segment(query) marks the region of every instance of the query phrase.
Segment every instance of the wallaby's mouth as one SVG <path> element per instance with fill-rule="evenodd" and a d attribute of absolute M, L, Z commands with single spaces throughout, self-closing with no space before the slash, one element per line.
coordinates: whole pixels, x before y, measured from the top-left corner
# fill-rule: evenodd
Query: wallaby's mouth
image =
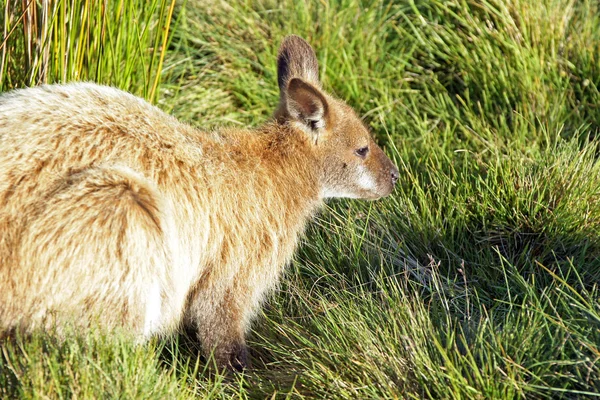
<path fill-rule="evenodd" d="M 379 198 L 382 198 L 390 196 L 393 193 L 396 186 L 397 178 L 392 178 L 392 180 L 388 188 L 384 194 L 380 195 L 379 194 Z"/>
<path fill-rule="evenodd" d="M 382 194 L 383 193 L 373 193 L 375 192 L 368 193 L 361 197 L 361 199 L 371 201 L 373 201 L 381 199 L 387 197 L 393 193 L 394 187 L 395 186 L 391 186 L 389 190 Z"/>

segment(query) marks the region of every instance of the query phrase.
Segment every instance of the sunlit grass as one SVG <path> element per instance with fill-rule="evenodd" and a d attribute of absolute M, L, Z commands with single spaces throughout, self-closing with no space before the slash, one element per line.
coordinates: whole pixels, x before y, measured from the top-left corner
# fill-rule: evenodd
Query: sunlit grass
<path fill-rule="evenodd" d="M 104 1 L 75 1 L 58 0 L 54 1 L 5 1 L 3 8 L 1 24 L 4 33 L 0 49 L 0 90 L 50 83 L 77 81 L 94 81 L 126 89 L 151 100 L 155 100 L 160 80 L 160 73 L 167 47 L 175 1 L 160 0 L 144 1 L 134 0 Z"/>

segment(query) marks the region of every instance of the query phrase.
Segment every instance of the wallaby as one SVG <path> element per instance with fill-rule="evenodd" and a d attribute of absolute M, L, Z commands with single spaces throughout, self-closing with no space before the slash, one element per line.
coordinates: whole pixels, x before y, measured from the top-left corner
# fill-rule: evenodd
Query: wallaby
<path fill-rule="evenodd" d="M 349 106 L 321 90 L 316 56 L 310 45 L 298 36 L 285 37 L 277 57 L 280 100 L 273 119 L 255 130 L 229 129 L 207 133 L 180 122 L 141 99 L 120 90 L 89 83 L 44 86 L 13 91 L 0 96 L 0 335 L 43 329 L 60 331 L 61 327 L 123 329 L 141 339 L 168 334 L 183 326 L 194 329 L 206 355 L 213 353 L 218 366 L 238 370 L 248 365 L 244 334 L 268 290 L 274 287 L 284 267 L 289 263 L 305 226 L 329 197 L 376 199 L 390 194 L 398 178 L 398 170 L 370 136 L 369 131 Z"/>

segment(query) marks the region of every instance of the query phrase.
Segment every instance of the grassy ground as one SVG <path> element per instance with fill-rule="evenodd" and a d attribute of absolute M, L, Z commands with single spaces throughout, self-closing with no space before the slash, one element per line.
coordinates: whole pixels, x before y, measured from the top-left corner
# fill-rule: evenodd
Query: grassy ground
<path fill-rule="evenodd" d="M 177 22 L 166 57 L 158 105 L 203 129 L 225 125 L 255 126 L 269 117 L 277 102 L 275 56 L 281 37 L 292 32 L 303 36 L 317 49 L 324 86 L 354 106 L 400 168 L 401 176 L 395 195 L 379 202 L 334 201 L 309 230 L 303 246 L 277 294 L 271 298 L 250 337 L 253 369 L 243 375 L 225 376 L 208 372 L 204 361 L 197 358 L 197 346 L 183 337 L 138 348 L 119 338 L 84 338 L 56 344 L 41 336 L 0 347 L 0 395 L 5 397 L 224 398 L 585 398 L 600 393 L 600 171 L 598 135 L 600 129 L 600 10 L 593 0 L 398 1 L 252 1 L 234 0 L 225 2 L 191 1 L 175 10 Z"/>

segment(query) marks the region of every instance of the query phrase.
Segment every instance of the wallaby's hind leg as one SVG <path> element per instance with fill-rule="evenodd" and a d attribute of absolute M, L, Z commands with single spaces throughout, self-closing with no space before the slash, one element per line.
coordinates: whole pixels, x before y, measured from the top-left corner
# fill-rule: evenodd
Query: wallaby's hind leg
<path fill-rule="evenodd" d="M 157 193 L 145 179 L 127 167 L 95 167 L 72 173 L 60 181 L 39 206 L 36 215 L 31 216 L 21 235 L 17 259 L 30 274 L 20 274 L 21 279 L 27 278 L 28 282 L 14 282 L 14 288 L 33 288 L 27 296 L 27 303 L 14 306 L 14 319 L 22 319 L 23 325 L 52 327 L 67 323 L 83 326 L 99 323 L 101 327 L 112 328 L 122 327 L 136 336 L 146 337 L 158 332 L 165 323 L 164 316 L 171 311 L 168 303 L 169 283 L 167 279 L 169 252 L 164 240 L 161 205 Z"/>

